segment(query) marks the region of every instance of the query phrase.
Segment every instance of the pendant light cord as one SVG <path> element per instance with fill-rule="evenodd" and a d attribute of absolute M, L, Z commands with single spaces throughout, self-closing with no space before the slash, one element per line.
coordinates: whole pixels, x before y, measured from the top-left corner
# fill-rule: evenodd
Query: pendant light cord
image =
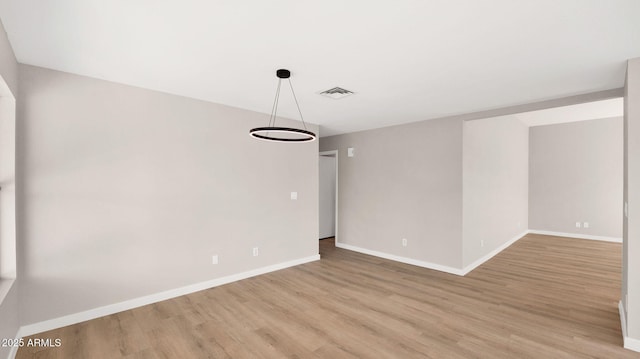
<path fill-rule="evenodd" d="M 277 114 L 277 110 L 279 99 L 281 84 L 281 79 L 279 79 L 278 82 L 276 94 L 272 108 L 271 114 L 269 122 L 269 127 L 275 125 L 275 119 Z"/>
<path fill-rule="evenodd" d="M 276 94 L 272 108 L 271 114 L 269 122 L 269 127 L 274 126 L 277 115 L 278 106 L 282 79 L 279 79 L 278 82 Z M 298 111 L 300 116 L 301 121 L 305 130 L 308 129 L 305 122 L 294 90 L 290 79 L 288 79 L 289 85 Z"/>
<path fill-rule="evenodd" d="M 289 84 L 295 101 L 299 114 L 305 130 L 307 129 L 306 124 L 303 118 L 298 101 L 290 79 L 287 80 L 289 80 Z"/>

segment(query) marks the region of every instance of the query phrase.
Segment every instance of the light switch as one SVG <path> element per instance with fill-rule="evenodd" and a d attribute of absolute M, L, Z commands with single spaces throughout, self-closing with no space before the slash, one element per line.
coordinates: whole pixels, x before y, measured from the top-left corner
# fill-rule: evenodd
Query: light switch
<path fill-rule="evenodd" d="M 297 200 L 298 196 L 298 193 L 296 192 L 291 192 L 291 196 L 290 194 L 291 200 Z"/>
<path fill-rule="evenodd" d="M 352 148 L 348 148 L 347 151 L 348 158 L 349 157 L 354 157 L 354 148 L 350 147 Z"/>

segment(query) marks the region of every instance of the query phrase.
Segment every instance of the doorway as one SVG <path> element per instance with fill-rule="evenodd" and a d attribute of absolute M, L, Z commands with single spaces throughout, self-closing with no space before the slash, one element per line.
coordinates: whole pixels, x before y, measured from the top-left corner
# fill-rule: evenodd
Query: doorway
<path fill-rule="evenodd" d="M 335 243 L 338 243 L 337 233 L 338 223 L 338 150 L 319 152 L 319 240 L 335 238 Z"/>

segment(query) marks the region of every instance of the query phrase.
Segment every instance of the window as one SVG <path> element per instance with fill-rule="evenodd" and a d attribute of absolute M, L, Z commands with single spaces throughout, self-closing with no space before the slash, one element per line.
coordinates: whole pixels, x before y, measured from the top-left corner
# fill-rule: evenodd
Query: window
<path fill-rule="evenodd" d="M 8 292 L 16 276 L 16 231 L 15 198 L 16 189 L 15 172 L 15 100 L 5 81 L 0 76 L 0 304 Z"/>

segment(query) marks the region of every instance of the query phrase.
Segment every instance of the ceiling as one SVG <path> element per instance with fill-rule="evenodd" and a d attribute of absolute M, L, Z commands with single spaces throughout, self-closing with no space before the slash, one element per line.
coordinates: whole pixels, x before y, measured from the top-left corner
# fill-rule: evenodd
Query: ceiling
<path fill-rule="evenodd" d="M 323 136 L 498 108 L 623 87 L 626 59 L 640 57 L 640 0 L 438 0 L 352 1 L 246 0 L 197 1 L 121 0 L 0 0 L 0 16 L 19 62 L 88 76 L 262 112 L 270 112 L 276 85 L 275 69 L 288 67 L 306 121 L 319 124 Z M 299 118 L 289 92 L 283 92 L 278 113 L 286 117 Z M 352 91 L 356 94 L 336 101 L 317 93 L 338 86 Z"/>

